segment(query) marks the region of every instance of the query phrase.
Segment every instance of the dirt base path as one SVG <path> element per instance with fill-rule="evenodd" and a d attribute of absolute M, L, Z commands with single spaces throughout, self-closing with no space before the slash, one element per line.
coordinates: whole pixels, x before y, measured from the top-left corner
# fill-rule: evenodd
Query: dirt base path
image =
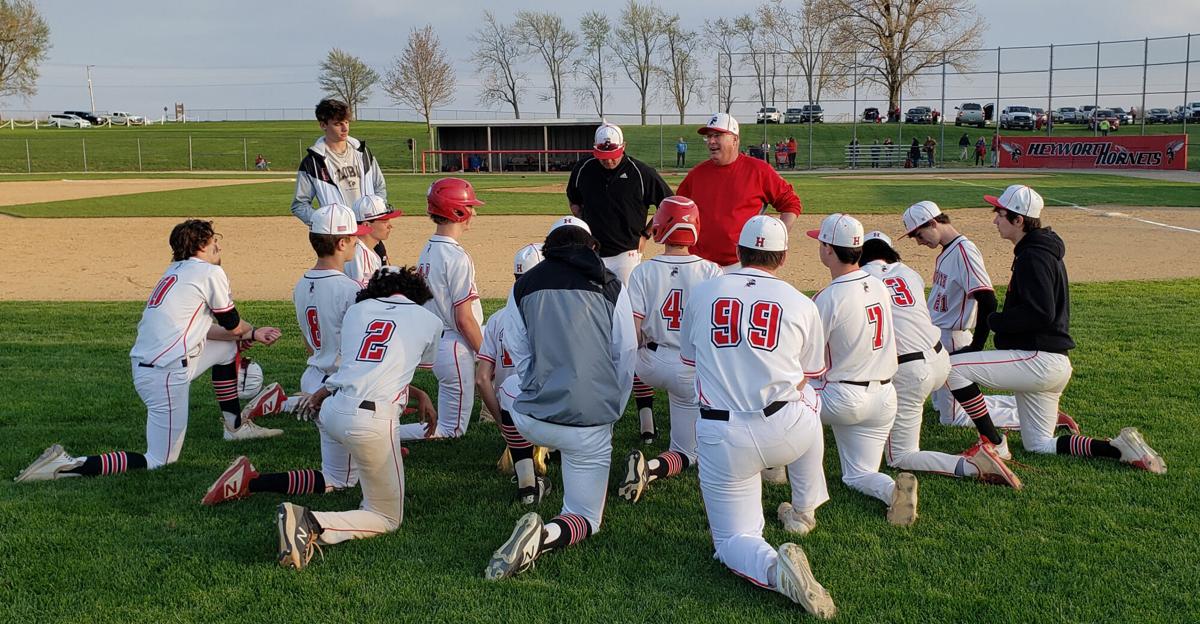
<path fill-rule="evenodd" d="M 39 255 L 36 269 L 0 273 L 0 300 L 58 300 L 69 301 L 140 300 L 146 297 L 171 258 L 166 239 L 177 218 L 88 218 L 85 226 L 56 219 L 21 219 L 0 216 L 0 230 L 7 241 L 31 241 L 57 252 Z M 1045 218 L 1067 242 L 1067 264 L 1072 281 L 1200 277 L 1200 258 L 1183 252 L 1200 244 L 1200 233 L 1171 229 L 1131 219 L 1068 208 L 1046 208 Z M 313 263 L 304 227 L 291 217 L 219 218 L 214 225 L 222 235 L 223 261 L 238 299 L 287 300 L 298 276 Z M 511 255 L 523 244 L 541 240 L 555 216 L 481 216 L 462 240 L 475 261 L 479 291 L 485 297 L 504 297 L 511 285 Z M 981 208 L 949 211 L 956 225 L 980 246 L 994 283 L 1007 284 L 1012 255 L 1011 245 L 996 236 L 990 212 Z M 830 279 L 816 258 L 816 243 L 802 234 L 819 226 L 820 215 L 803 215 L 793 229 L 792 252 L 780 275 L 806 292 L 823 287 Z M 399 218 L 387 244 L 393 264 L 414 263 L 433 228 L 427 217 Z M 1200 231 L 1200 209 L 1142 209 L 1121 206 L 1113 212 Z M 936 252 L 906 240 L 895 240 L 906 262 L 924 275 L 931 273 Z M 31 246 L 10 244 L 0 247 L 0 263 L 12 267 L 29 267 Z M 896 238 L 900 230 L 898 217 L 880 215 L 863 217 L 865 228 L 883 230 Z M 662 248 L 650 243 L 646 256 L 657 254 Z"/>
<path fill-rule="evenodd" d="M 3 194 L 0 198 L 0 206 L 7 206 L 88 198 L 196 188 L 279 182 L 285 178 L 266 178 L 262 179 L 107 179 L 103 180 L 79 179 L 66 179 L 47 181 L 19 181 L 3 183 Z"/>

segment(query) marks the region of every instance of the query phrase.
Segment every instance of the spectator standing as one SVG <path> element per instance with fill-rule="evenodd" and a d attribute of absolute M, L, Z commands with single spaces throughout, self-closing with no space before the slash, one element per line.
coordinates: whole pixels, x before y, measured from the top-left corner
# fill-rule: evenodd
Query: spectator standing
<path fill-rule="evenodd" d="M 924 149 L 927 159 L 929 168 L 933 168 L 935 165 L 935 160 L 934 155 L 936 150 L 937 142 L 933 137 L 927 135 L 927 139 L 924 144 Z"/>
<path fill-rule="evenodd" d="M 960 160 L 964 161 L 968 158 L 971 145 L 971 142 L 968 133 L 964 132 L 959 141 L 958 144 L 960 148 Z"/>
<path fill-rule="evenodd" d="M 987 152 L 987 147 L 985 139 L 981 136 L 975 143 L 975 166 L 982 166 Z"/>
<path fill-rule="evenodd" d="M 909 166 L 916 168 L 920 166 L 921 152 L 921 145 L 916 137 L 913 137 L 912 141 L 909 147 L 908 156 Z"/>
<path fill-rule="evenodd" d="M 676 153 L 677 157 L 676 162 L 677 167 L 685 167 L 685 160 L 688 144 L 682 136 L 678 138 L 676 146 Z"/>
<path fill-rule="evenodd" d="M 787 144 L 788 164 L 789 169 L 795 169 L 797 150 L 797 142 L 793 135 L 793 137 L 789 137 Z"/>
<path fill-rule="evenodd" d="M 870 148 L 871 166 L 873 168 L 878 168 L 880 149 L 879 139 L 874 139 L 872 144 Z"/>
<path fill-rule="evenodd" d="M 998 167 L 999 153 L 1000 146 L 999 143 L 999 133 L 993 134 L 991 145 L 991 165 L 993 168 Z"/>

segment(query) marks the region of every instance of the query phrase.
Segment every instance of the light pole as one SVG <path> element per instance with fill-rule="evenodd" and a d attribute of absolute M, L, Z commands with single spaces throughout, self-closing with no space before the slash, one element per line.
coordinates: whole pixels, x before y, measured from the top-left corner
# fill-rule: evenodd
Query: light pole
<path fill-rule="evenodd" d="M 91 76 L 91 69 L 96 65 L 86 65 L 87 79 L 89 96 L 91 108 L 91 112 L 94 114 L 96 110 Z"/>

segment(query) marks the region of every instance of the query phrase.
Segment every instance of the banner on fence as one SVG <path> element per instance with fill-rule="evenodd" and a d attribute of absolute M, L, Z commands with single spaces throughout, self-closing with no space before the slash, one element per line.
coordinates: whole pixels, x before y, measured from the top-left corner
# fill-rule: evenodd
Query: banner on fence
<path fill-rule="evenodd" d="M 1155 135 L 1149 136 L 1065 137 L 1023 136 L 1000 136 L 1000 166 L 1014 168 L 1143 169 L 1174 170 L 1187 170 L 1187 135 Z"/>

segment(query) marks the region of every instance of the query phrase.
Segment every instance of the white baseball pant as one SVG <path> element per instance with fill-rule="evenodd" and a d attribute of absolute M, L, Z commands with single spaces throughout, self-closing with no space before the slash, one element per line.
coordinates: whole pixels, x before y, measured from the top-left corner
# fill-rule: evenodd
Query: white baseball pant
<path fill-rule="evenodd" d="M 145 455 L 148 470 L 178 461 L 186 434 L 188 422 L 190 383 L 214 365 L 232 363 L 236 355 L 236 343 L 231 341 L 206 340 L 199 354 L 188 358 L 185 367 L 179 359 L 164 367 L 143 367 L 138 360 L 131 360 L 134 387 L 147 408 L 146 432 L 147 448 Z"/>
<path fill-rule="evenodd" d="M 324 424 L 324 431 L 353 454 L 359 474 L 363 498 L 359 509 L 345 512 L 312 512 L 322 529 L 319 544 L 333 544 L 352 539 L 363 539 L 395 531 L 403 521 L 404 470 L 397 429 L 397 419 L 403 406 L 396 404 L 376 403 L 375 411 L 359 408 L 362 400 L 340 393 L 327 398 L 321 406 L 320 419 Z"/>
<path fill-rule="evenodd" d="M 1073 369 L 1067 356 L 1048 352 L 1017 350 L 994 350 L 956 355 L 951 357 L 951 370 L 947 383 L 951 389 L 959 389 L 974 383 L 991 388 L 1014 391 L 1023 447 L 1030 452 L 1052 454 L 1057 452 L 1055 432 L 1061 395 L 1070 380 Z"/>
<path fill-rule="evenodd" d="M 326 485 L 339 489 L 352 487 L 358 484 L 358 475 L 351 455 L 348 449 L 326 432 L 324 424 L 319 418 L 316 423 L 320 438 L 323 477 Z M 308 366 L 301 378 L 301 393 L 312 394 L 322 387 L 327 374 L 316 367 Z"/>
<path fill-rule="evenodd" d="M 948 387 L 941 385 L 934 390 L 932 399 L 934 407 L 938 410 L 941 424 L 949 426 L 973 427 L 971 420 L 950 392 Z M 1000 429 L 1019 429 L 1016 400 L 1012 395 L 994 395 L 985 395 L 985 400 L 995 426 Z M 973 339 L 972 331 L 942 329 L 941 341 L 944 347 L 948 348 L 951 352 L 969 345 Z"/>
<path fill-rule="evenodd" d="M 602 261 L 607 269 L 613 272 L 623 285 L 627 285 L 631 271 L 642 261 L 642 254 L 636 250 L 629 250 L 613 256 L 602 257 Z"/>
<path fill-rule="evenodd" d="M 885 447 L 885 455 L 888 465 L 897 469 L 932 472 L 954 475 L 960 456 L 937 452 L 920 450 L 920 432 L 925 401 L 933 389 L 944 385 L 950 370 L 950 358 L 947 350 L 926 349 L 923 359 L 913 360 L 900 364 L 892 382 L 895 388 L 897 406 L 896 417 Z"/>
<path fill-rule="evenodd" d="M 699 403 L 694 382 L 694 369 L 683 365 L 679 358 L 679 352 L 676 348 L 659 345 L 655 351 L 644 347 L 638 350 L 638 358 L 635 364 L 635 374 L 643 382 L 652 387 L 667 390 L 670 406 L 670 450 L 685 454 L 691 463 L 696 462 L 696 423 L 699 417 Z M 690 384 L 680 379 L 680 371 L 693 374 L 685 379 L 693 379 Z"/>
<path fill-rule="evenodd" d="M 832 429 L 840 458 L 843 482 L 849 487 L 881 500 L 886 504 L 891 504 L 895 483 L 891 477 L 879 472 L 884 448 L 895 419 L 897 407 L 896 391 L 891 383 L 884 384 L 872 380 L 867 387 L 840 382 L 828 382 L 820 391 L 822 404 L 821 421 Z"/>
<path fill-rule="evenodd" d="M 438 421 L 434 438 L 458 438 L 466 433 L 474 403 L 475 395 L 474 374 L 475 354 L 458 332 L 446 330 L 441 337 L 432 371 L 438 380 L 437 407 Z M 407 423 L 399 426 L 402 440 L 416 440 L 425 438 L 425 425 L 421 423 Z"/>
<path fill-rule="evenodd" d="M 612 449 L 612 425 L 605 425 L 586 427 L 573 427 L 544 422 L 514 411 L 510 412 L 515 426 L 523 438 L 536 445 L 560 450 L 561 457 L 564 500 L 561 514 L 579 514 L 587 519 L 593 535 L 600 530 L 606 497 Z"/>
<path fill-rule="evenodd" d="M 730 412 L 728 421 L 701 419 L 696 426 L 700 484 L 715 551 L 714 556 L 737 574 L 760 586 L 773 589 L 776 576 L 777 551 L 761 537 L 765 525 L 762 503 L 762 470 L 786 465 L 792 492 L 790 501 L 797 511 L 812 512 L 829 499 L 823 468 L 823 436 L 818 415 L 820 402 L 810 388 L 805 388 L 805 400 L 792 402 L 768 417 L 759 412 L 750 413 Z"/>

